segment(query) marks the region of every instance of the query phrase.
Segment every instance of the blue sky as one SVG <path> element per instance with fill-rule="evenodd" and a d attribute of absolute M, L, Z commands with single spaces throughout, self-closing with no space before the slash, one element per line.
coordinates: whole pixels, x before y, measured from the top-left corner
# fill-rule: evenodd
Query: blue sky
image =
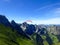
<path fill-rule="evenodd" d="M 0 14 L 5 15 L 10 21 L 13 20 L 14 20 L 18 23 L 19 23 L 23 22 L 27 20 L 32 20 L 33 24 L 60 24 L 60 0 L 0 0 Z"/>

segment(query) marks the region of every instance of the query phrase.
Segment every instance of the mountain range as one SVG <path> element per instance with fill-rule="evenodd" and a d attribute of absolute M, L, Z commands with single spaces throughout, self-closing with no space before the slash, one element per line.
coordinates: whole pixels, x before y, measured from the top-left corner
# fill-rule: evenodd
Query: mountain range
<path fill-rule="evenodd" d="M 58 45 L 56 44 L 60 45 L 60 25 L 38 25 L 34 24 L 36 25 L 32 24 L 27 24 L 27 22 L 24 22 L 21 24 L 16 23 L 13 19 L 10 23 L 9 21 L 4 15 L 0 15 L 0 45 Z"/>

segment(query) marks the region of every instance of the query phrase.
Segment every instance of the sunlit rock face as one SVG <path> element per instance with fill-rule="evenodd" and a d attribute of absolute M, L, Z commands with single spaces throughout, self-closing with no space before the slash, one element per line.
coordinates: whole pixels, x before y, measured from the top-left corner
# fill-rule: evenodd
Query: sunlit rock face
<path fill-rule="evenodd" d="M 17 29 L 15 30 L 20 34 L 25 36 L 30 39 L 30 38 L 27 34 L 27 33 L 24 32 L 26 31 L 23 31 L 24 26 L 23 29 L 21 26 L 23 25 L 21 24 L 22 25 L 18 24 L 13 20 L 12 19 L 11 24 L 13 29 Z"/>
<path fill-rule="evenodd" d="M 35 33 L 38 33 L 39 27 L 38 29 L 38 25 L 35 25 L 35 29 L 36 29 Z"/>
<path fill-rule="evenodd" d="M 24 23 L 22 23 L 20 27 L 21 27 L 23 31 L 25 31 L 28 25 L 25 21 Z"/>
<path fill-rule="evenodd" d="M 56 27 L 57 35 L 60 35 L 60 25 Z"/>
<path fill-rule="evenodd" d="M 50 33 L 57 34 L 56 30 L 56 26 L 52 25 L 50 25 L 47 29 Z"/>
<path fill-rule="evenodd" d="M 21 27 L 23 31 L 29 35 L 33 34 L 34 32 L 35 30 L 36 32 L 35 25 L 31 24 L 27 24 L 25 21 L 24 23 L 22 23 L 20 27 Z"/>
<path fill-rule="evenodd" d="M 47 31 L 55 35 L 60 35 L 60 25 L 50 25 L 47 27 Z"/>

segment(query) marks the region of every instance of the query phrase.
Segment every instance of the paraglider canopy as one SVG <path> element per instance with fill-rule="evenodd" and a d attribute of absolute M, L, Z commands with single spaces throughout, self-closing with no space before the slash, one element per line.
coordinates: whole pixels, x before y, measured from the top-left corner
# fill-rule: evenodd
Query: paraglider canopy
<path fill-rule="evenodd" d="M 29 24 L 32 24 L 32 20 L 26 20 L 25 22 Z"/>
<path fill-rule="evenodd" d="M 27 20 L 24 22 L 28 22 L 32 23 L 32 20 Z"/>

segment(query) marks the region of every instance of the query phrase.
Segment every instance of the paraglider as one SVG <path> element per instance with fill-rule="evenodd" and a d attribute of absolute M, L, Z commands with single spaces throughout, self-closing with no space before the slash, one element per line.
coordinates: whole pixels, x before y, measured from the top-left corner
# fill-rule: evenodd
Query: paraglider
<path fill-rule="evenodd" d="M 32 20 L 27 20 L 24 22 L 28 22 L 32 23 Z"/>

